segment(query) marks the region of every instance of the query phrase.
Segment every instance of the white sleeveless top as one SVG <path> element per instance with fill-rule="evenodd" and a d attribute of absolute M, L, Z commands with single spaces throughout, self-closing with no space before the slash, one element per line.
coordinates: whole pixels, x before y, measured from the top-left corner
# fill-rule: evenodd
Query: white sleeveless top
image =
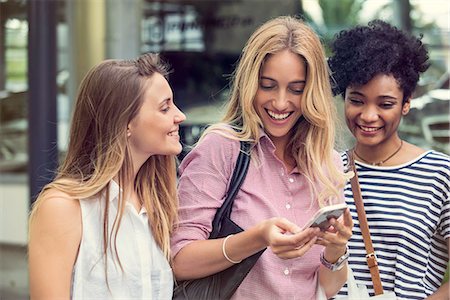
<path fill-rule="evenodd" d="M 114 233 L 108 247 L 107 262 L 107 284 L 105 274 L 105 258 L 103 254 L 103 231 L 104 197 L 80 199 L 82 219 L 82 236 L 79 251 L 73 272 L 72 299 L 171 299 L 173 290 L 173 275 L 169 264 L 154 239 L 148 221 L 147 213 L 144 207 L 138 214 L 131 203 L 127 202 L 118 233 L 116 242 L 118 255 L 122 266 L 123 272 L 116 258 L 114 247 Z M 120 189 L 116 182 L 111 181 L 109 192 L 109 229 L 108 236 L 110 236 L 117 210 L 118 196 Z"/>

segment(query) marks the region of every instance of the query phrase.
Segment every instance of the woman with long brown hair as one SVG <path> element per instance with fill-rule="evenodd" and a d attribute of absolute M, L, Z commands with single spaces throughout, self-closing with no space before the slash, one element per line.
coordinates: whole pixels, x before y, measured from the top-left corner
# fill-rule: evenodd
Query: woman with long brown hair
<path fill-rule="evenodd" d="M 179 125 L 186 117 L 175 105 L 172 92 L 166 78 L 168 71 L 167 66 L 154 54 L 146 54 L 134 60 L 107 60 L 92 68 L 81 83 L 74 111 L 67 155 L 54 181 L 44 187 L 33 208 L 30 219 L 29 264 L 31 295 L 32 299 L 69 298 L 77 299 L 136 298 L 167 299 L 171 297 L 173 284 L 172 272 L 168 262 L 170 255 L 169 236 L 177 216 L 176 175 L 175 157 L 181 150 L 178 133 Z"/>

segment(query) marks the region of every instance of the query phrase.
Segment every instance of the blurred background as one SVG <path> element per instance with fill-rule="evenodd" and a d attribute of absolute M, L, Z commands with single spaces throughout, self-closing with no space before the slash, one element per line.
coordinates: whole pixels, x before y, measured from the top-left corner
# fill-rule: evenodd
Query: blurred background
<path fill-rule="evenodd" d="M 0 299 L 28 299 L 28 283 L 26 253 L 27 233 L 27 219 L 31 203 L 42 186 L 51 179 L 59 160 L 63 158 L 67 146 L 70 117 L 78 85 L 89 68 L 106 58 L 133 58 L 145 52 L 159 52 L 171 64 L 173 71 L 169 79 L 173 89 L 176 103 L 187 114 L 187 119 L 182 125 L 181 131 L 184 147 L 180 159 L 185 155 L 207 125 L 220 119 L 224 103 L 227 99 L 229 78 L 246 40 L 257 27 L 270 18 L 282 15 L 301 15 L 319 34 L 329 54 L 329 44 L 334 34 L 343 29 L 379 18 L 415 34 L 422 34 L 430 53 L 431 67 L 422 77 L 413 99 L 411 112 L 401 123 L 402 138 L 427 149 L 434 149 L 450 154 L 449 139 L 449 108 L 450 98 L 449 81 L 450 59 L 450 2 L 446 0 L 217 0 L 170 0 L 162 1 L 140 0 L 0 0 Z M 339 132 L 337 148 L 343 150 L 353 141 L 344 124 Z M 336 104 L 342 117 L 342 99 L 336 99 Z"/>

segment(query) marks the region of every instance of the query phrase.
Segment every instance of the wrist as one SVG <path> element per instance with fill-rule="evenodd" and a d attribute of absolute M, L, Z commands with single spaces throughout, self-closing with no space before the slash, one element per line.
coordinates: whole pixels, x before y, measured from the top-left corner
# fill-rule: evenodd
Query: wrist
<path fill-rule="evenodd" d="M 346 245 L 343 247 L 335 248 L 334 246 L 332 249 L 328 248 L 329 247 L 324 248 L 323 253 L 324 259 L 331 263 L 335 263 L 338 259 L 348 252 L 348 246 Z"/>
<path fill-rule="evenodd" d="M 262 249 L 268 247 L 270 243 L 269 238 L 267 233 L 268 229 L 268 224 L 269 224 L 268 220 L 264 220 L 253 227 L 255 235 L 256 241 L 255 241 L 258 246 Z"/>
<path fill-rule="evenodd" d="M 234 235 L 232 234 L 231 234 L 227 236 L 223 239 L 222 246 L 222 253 L 226 260 L 231 263 L 233 264 L 237 264 L 241 262 L 243 260 L 236 260 L 232 259 L 228 256 L 226 248 L 226 244 L 229 238 L 230 238 Z"/>
<path fill-rule="evenodd" d="M 332 262 L 327 260 L 325 256 L 325 250 L 321 252 L 320 257 L 320 261 L 323 266 L 328 269 L 334 272 L 335 271 L 341 270 L 345 265 L 348 259 L 349 254 L 348 247 L 344 248 L 346 249 L 344 253 L 334 261 Z"/>

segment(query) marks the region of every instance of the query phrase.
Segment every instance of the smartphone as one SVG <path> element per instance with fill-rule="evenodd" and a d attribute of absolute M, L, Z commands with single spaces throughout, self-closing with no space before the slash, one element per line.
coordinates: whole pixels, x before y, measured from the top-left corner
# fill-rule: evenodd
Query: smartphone
<path fill-rule="evenodd" d="M 342 203 L 338 204 L 324 207 L 318 210 L 312 218 L 307 222 L 303 228 L 304 229 L 311 227 L 319 227 L 323 231 L 327 230 L 331 225 L 329 222 L 329 219 L 333 218 L 337 219 L 343 214 L 347 207 L 346 203 Z"/>

